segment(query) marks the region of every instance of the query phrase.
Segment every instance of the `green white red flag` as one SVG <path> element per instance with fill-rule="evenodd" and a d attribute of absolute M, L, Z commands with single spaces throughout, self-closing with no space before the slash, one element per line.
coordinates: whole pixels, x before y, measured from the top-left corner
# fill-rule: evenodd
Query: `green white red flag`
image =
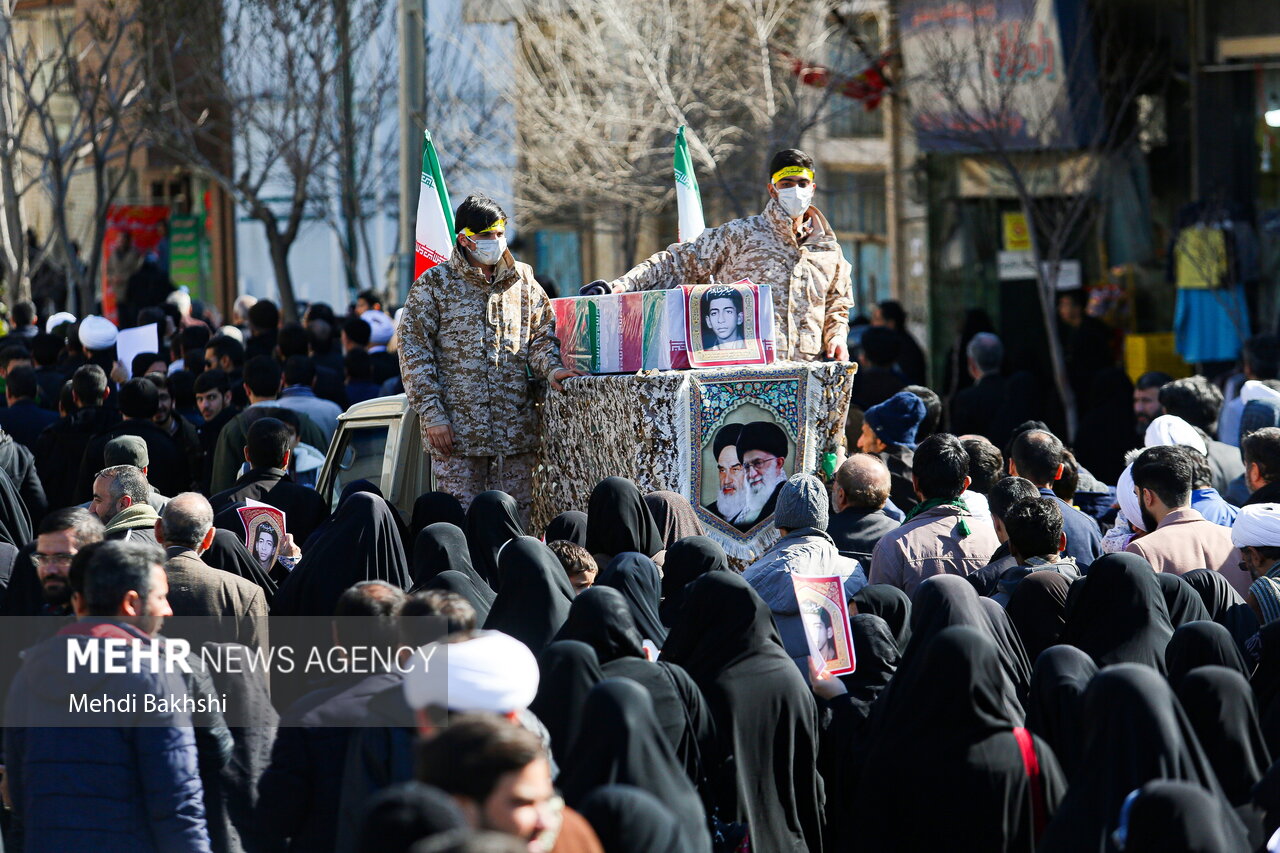
<path fill-rule="evenodd" d="M 674 170 L 678 215 L 678 227 L 677 242 L 689 242 L 694 240 L 706 229 L 699 189 L 685 136 L 685 126 L 678 127 L 674 156 Z"/>
<path fill-rule="evenodd" d="M 455 234 L 452 207 L 430 132 L 424 130 L 424 145 L 420 191 L 417 210 L 415 233 L 415 279 L 431 268 L 448 260 L 455 241 Z"/>

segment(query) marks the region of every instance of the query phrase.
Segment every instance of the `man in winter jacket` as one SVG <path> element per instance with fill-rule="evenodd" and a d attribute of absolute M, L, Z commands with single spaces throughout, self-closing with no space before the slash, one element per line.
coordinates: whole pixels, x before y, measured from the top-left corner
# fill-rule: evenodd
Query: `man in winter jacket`
<path fill-rule="evenodd" d="M 450 258 L 425 272 L 412 286 L 399 328 L 402 377 L 409 404 L 419 413 L 425 448 L 430 452 L 439 489 L 457 497 L 465 507 L 482 491 L 499 488 L 515 498 L 526 523 L 532 498 L 532 473 L 539 441 L 532 379 L 546 379 L 554 390 L 561 390 L 561 382 L 580 373 L 562 366 L 550 301 L 527 264 L 517 263 L 505 246 L 506 215 L 493 200 L 472 194 L 458 208 L 455 219 L 459 236 Z"/>
<path fill-rule="evenodd" d="M 88 443 L 81 462 L 77 493 L 83 495 L 80 500 L 90 498 L 95 475 L 105 467 L 104 449 L 107 443 L 117 437 L 131 435 L 142 438 L 147 445 L 150 471 L 149 479 L 163 495 L 172 495 L 188 490 L 192 482 L 187 456 L 176 440 L 152 421 L 160 406 L 160 390 L 153 383 L 142 377 L 137 377 L 122 384 L 118 398 L 123 422 L 96 436 Z"/>
<path fill-rule="evenodd" d="M 915 452 L 912 477 L 920 503 L 911 510 L 900 527 L 882 537 L 873 551 L 870 575 L 870 583 L 886 583 L 902 588 L 910 597 L 926 578 L 940 574 L 970 575 L 988 564 L 999 544 L 990 518 L 974 516 L 961 497 L 970 484 L 968 452 L 956 436 L 939 432 L 922 442 Z"/>
<path fill-rule="evenodd" d="M 829 518 L 827 492 L 821 481 L 809 474 L 796 474 L 785 483 L 779 494 L 773 523 L 783 536 L 767 553 L 745 570 L 744 578 L 769 606 L 787 652 L 807 677 L 810 652 L 804 625 L 791 576 L 838 576 L 842 578 L 846 597 L 851 597 L 866 585 L 868 579 L 857 561 L 841 556 L 826 530 Z"/>
<path fill-rule="evenodd" d="M 890 497 L 893 503 L 903 511 L 911 511 L 918 502 L 912 477 L 913 463 L 917 432 L 927 413 L 927 406 L 921 398 L 909 391 L 900 391 L 887 400 L 867 410 L 864 416 L 862 433 L 857 442 L 858 449 L 865 453 L 877 454 L 886 465 L 891 476 Z"/>
<path fill-rule="evenodd" d="M 31 367 L 16 367 L 10 369 L 5 377 L 6 383 L 5 394 L 7 406 L 0 410 L 0 426 L 20 444 L 34 451 L 39 434 L 58 419 L 56 411 L 57 397 L 53 400 L 55 411 L 38 405 L 36 398 L 41 389 L 37 382 L 37 373 Z M 57 373 L 59 395 L 61 389 L 62 375 Z"/>
<path fill-rule="evenodd" d="M 891 488 L 891 477 L 885 464 L 877 455 L 858 453 L 848 458 L 835 473 L 832 491 L 834 514 L 830 517 L 827 531 L 839 550 L 855 558 L 868 563 L 876 543 L 887 533 L 897 528 L 901 523 L 884 512 Z"/>
<path fill-rule="evenodd" d="M 151 489 L 145 474 L 139 469 L 131 465 L 121 465 L 101 470 L 93 482 L 93 497 L 88 508 L 105 524 L 105 537 L 109 540 L 143 541 L 155 544 L 155 524 L 160 518 L 148 501 Z"/>
<path fill-rule="evenodd" d="M 816 186 L 813 159 L 803 152 L 791 148 L 775 154 L 770 164 L 769 201 L 761 214 L 705 230 L 693 241 L 675 244 L 647 259 L 611 284 L 593 282 L 583 293 L 663 289 L 691 283 L 732 282 L 744 279 L 772 286 L 776 353 L 779 360 L 814 361 L 826 357 L 847 361 L 848 314 L 852 304 L 850 267 L 827 220 L 812 203 Z"/>
<path fill-rule="evenodd" d="M 1063 476 L 1065 450 L 1061 441 L 1051 433 L 1041 430 L 1028 430 L 1017 437 L 1012 445 L 1010 471 L 1011 475 L 1025 478 L 1038 488 L 1041 495 L 1057 501 L 1062 514 L 1066 543 L 1063 553 L 1074 560 L 1082 572 L 1086 572 L 1092 563 L 1102 556 L 1101 533 L 1095 520 L 1056 496 L 1052 490 L 1053 485 Z"/>
<path fill-rule="evenodd" d="M 110 542 L 97 547 L 85 566 L 82 589 L 76 597 L 79 620 L 28 651 L 9 694 L 4 732 L 7 780 L 14 821 L 11 830 L 26 853 L 99 853 L 131 851 L 142 853 L 206 853 L 210 851 L 191 715 L 180 704 L 188 696 L 181 674 L 149 661 L 165 659 L 157 634 L 169 612 L 162 552 L 152 543 Z M 105 672 L 104 657 L 121 644 L 139 655 L 125 672 Z M 147 696 L 177 697 L 175 709 L 144 709 Z M 75 704 L 82 699 L 101 702 L 96 706 Z"/>
<path fill-rule="evenodd" d="M 91 439 L 113 428 L 121 420 L 118 410 L 106 408 L 104 404 L 109 393 L 107 374 L 98 365 L 82 365 L 72 376 L 72 396 L 77 408 L 75 412 L 46 428 L 39 437 L 34 454 L 49 506 L 56 509 L 71 506 L 81 502 L 88 496 L 78 497 L 77 489 L 81 463 Z"/>

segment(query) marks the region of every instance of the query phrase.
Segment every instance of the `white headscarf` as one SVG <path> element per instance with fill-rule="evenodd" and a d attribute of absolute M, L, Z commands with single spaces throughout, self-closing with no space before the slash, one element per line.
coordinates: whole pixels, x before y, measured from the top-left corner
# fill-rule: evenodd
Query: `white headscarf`
<path fill-rule="evenodd" d="M 1146 532 L 1141 511 L 1141 502 L 1134 490 L 1135 486 L 1132 475 L 1132 463 L 1124 469 L 1119 478 L 1117 485 L 1117 497 L 1121 512 L 1135 532 Z"/>
<path fill-rule="evenodd" d="M 115 324 L 103 317 L 95 315 L 88 315 L 81 323 L 79 329 L 80 342 L 87 350 L 94 351 L 104 350 L 114 345 L 118 335 L 118 330 Z"/>
<path fill-rule="evenodd" d="M 1242 385 L 1239 397 L 1245 404 L 1257 400 L 1269 400 L 1280 402 L 1280 392 L 1257 380 L 1248 380 Z"/>
<path fill-rule="evenodd" d="M 1237 548 L 1250 547 L 1280 547 L 1280 503 L 1262 503 L 1242 507 L 1232 527 L 1232 543 Z"/>
<path fill-rule="evenodd" d="M 1197 430 L 1182 418 L 1171 415 L 1161 415 L 1151 422 L 1145 434 L 1144 443 L 1145 447 L 1162 446 L 1185 446 L 1196 450 L 1203 456 L 1208 456 L 1206 443 Z"/>
<path fill-rule="evenodd" d="M 536 695 L 539 682 L 539 671 L 536 658 L 525 644 L 501 632 L 487 630 L 472 639 L 457 643 L 433 643 L 414 651 L 413 668 L 406 673 L 404 681 L 405 698 L 410 707 L 420 709 L 432 705 L 445 707 L 454 712 L 486 712 L 503 714 L 527 709 Z"/>

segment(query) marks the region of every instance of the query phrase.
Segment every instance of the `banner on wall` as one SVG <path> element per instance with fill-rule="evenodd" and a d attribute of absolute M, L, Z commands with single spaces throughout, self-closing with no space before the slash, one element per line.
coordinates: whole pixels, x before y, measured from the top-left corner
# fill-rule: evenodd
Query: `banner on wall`
<path fill-rule="evenodd" d="M 123 295 L 124 287 L 130 275 L 136 270 L 147 253 L 158 249 L 166 236 L 170 207 L 163 205 L 109 205 L 107 213 L 107 223 L 103 243 L 102 315 L 114 323 L 119 323 L 117 302 Z"/>
<path fill-rule="evenodd" d="M 1092 52 L 1085 33 L 1083 4 L 1076 0 L 902 0 L 898 14 L 903 63 L 909 87 L 919 104 L 912 117 L 921 149 L 928 151 L 962 151 L 1071 149 L 1081 147 L 1096 117 L 1096 82 Z"/>
<path fill-rule="evenodd" d="M 170 222 L 169 275 L 175 287 L 184 287 L 194 299 L 208 301 L 212 296 L 210 289 L 212 256 L 204 214 L 185 216 L 173 216 Z"/>

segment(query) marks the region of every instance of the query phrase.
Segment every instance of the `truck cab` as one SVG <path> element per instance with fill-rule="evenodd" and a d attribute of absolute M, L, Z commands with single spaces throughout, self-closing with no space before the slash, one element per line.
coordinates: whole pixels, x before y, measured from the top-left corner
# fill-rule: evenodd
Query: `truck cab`
<path fill-rule="evenodd" d="M 429 455 L 423 450 L 417 413 L 409 406 L 405 394 L 372 399 L 352 406 L 338 418 L 338 426 L 330 445 L 317 482 L 317 490 L 333 509 L 347 484 L 356 480 L 366 479 L 378 486 L 388 503 L 400 513 L 402 520 L 410 519 L 414 502 L 419 495 L 435 488 Z"/>

